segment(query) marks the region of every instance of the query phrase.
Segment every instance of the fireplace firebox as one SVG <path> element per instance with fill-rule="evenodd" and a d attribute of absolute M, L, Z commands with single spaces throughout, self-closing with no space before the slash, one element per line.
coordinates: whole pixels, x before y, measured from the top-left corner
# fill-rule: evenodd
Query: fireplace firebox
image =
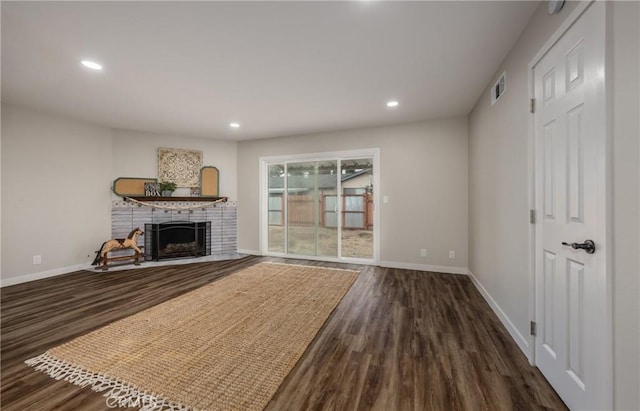
<path fill-rule="evenodd" d="M 211 222 L 174 221 L 155 224 L 145 224 L 145 260 L 150 261 L 157 261 L 166 259 L 196 257 L 211 255 L 210 236 L 211 238 Z"/>

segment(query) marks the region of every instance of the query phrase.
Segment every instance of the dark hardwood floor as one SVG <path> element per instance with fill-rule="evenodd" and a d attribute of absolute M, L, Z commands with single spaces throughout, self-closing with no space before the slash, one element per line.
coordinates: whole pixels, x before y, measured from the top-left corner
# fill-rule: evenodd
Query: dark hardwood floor
<path fill-rule="evenodd" d="M 0 407 L 4 410 L 108 410 L 101 394 L 53 379 L 26 366 L 23 361 L 75 337 L 170 299 L 261 261 L 278 261 L 362 270 L 361 274 L 267 406 L 266 410 L 492 410 L 567 409 L 537 369 L 530 366 L 497 318 L 466 276 L 309 261 L 251 257 L 236 260 L 112 272 L 79 272 L 4 288 L 1 292 L 1 374 Z"/>

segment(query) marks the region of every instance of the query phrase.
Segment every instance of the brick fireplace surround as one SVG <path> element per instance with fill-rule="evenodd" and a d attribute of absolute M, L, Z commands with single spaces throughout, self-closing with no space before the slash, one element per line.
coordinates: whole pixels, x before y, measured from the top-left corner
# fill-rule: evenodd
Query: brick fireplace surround
<path fill-rule="evenodd" d="M 210 242 L 212 256 L 218 255 L 233 254 L 237 253 L 237 202 L 225 202 L 203 206 L 201 202 L 189 201 L 159 201 L 152 204 L 162 207 L 190 207 L 190 209 L 180 210 L 168 210 L 137 204 L 123 200 L 116 200 L 112 202 L 111 223 L 111 230 L 112 238 L 122 238 L 127 236 L 134 228 L 139 227 L 144 230 L 145 224 L 154 224 L 179 221 L 191 221 L 196 222 L 211 221 Z M 144 246 L 144 238 L 138 237 L 138 246 Z M 114 255 L 127 254 L 126 250 L 119 252 L 114 250 Z"/>

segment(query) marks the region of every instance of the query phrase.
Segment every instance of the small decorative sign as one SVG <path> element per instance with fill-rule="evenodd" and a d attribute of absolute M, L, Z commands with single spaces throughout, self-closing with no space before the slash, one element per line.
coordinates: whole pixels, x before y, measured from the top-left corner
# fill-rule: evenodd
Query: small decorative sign
<path fill-rule="evenodd" d="M 160 196 L 160 184 L 158 183 L 146 183 L 144 184 L 145 196 L 150 197 L 156 197 Z"/>

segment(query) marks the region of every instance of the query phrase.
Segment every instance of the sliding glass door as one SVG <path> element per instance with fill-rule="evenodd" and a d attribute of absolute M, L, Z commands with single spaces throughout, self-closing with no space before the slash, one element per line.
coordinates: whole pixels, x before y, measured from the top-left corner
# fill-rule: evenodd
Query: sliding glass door
<path fill-rule="evenodd" d="M 337 189 L 338 174 L 337 169 L 337 161 L 334 161 L 287 163 L 287 253 L 297 255 L 338 257 L 338 232 L 336 226 L 327 226 L 325 219 L 326 215 L 326 206 L 324 202 L 324 196 L 328 193 L 335 193 Z"/>
<path fill-rule="evenodd" d="M 363 159 L 349 159 L 341 161 L 341 224 L 341 256 L 346 257 L 368 259 L 372 259 L 374 254 L 374 243 L 373 239 L 374 227 L 374 217 L 373 196 L 374 192 L 373 169 L 373 158 L 365 158 Z"/>
<path fill-rule="evenodd" d="M 265 254 L 333 260 L 361 260 L 366 263 L 376 258 L 376 211 L 374 206 L 375 180 L 375 157 L 343 158 L 330 158 L 306 159 L 300 161 L 294 157 L 281 160 L 261 160 L 265 176 L 263 188 L 263 250 Z"/>
<path fill-rule="evenodd" d="M 267 220 L 268 234 L 267 251 L 270 253 L 285 253 L 286 249 L 285 244 L 285 216 L 284 199 L 287 197 L 284 195 L 285 183 L 285 166 L 283 162 L 280 164 L 266 164 L 267 169 L 268 187 L 266 195 L 268 196 L 267 207 L 267 211 L 268 215 Z"/>

